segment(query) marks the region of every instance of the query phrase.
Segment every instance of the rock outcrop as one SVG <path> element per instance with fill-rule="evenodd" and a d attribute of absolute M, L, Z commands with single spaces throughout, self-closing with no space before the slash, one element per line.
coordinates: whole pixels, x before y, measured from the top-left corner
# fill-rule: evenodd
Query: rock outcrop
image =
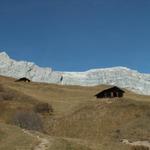
<path fill-rule="evenodd" d="M 137 93 L 146 95 L 150 95 L 150 74 L 146 74 L 140 73 L 137 71 L 124 67 L 117 67 L 101 69 L 93 69 L 83 72 L 65 72 L 55 71 L 51 68 L 42 68 L 31 62 L 21 61 L 16 61 L 10 58 L 5 52 L 1 52 L 0 55 L 0 75 L 12 77 L 17 78 L 25 77 L 30 79 L 33 81 L 38 82 L 53 83 L 65 85 L 74 85 L 89 86 L 93 86 L 103 84 L 119 86 L 119 87 L 126 88 Z"/>

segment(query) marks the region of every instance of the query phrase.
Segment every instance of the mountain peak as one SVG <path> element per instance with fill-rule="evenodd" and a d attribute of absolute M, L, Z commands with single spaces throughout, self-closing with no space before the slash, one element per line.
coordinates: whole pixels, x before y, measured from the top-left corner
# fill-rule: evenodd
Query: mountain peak
<path fill-rule="evenodd" d="M 0 52 L 0 59 L 10 59 L 10 58 L 6 52 L 5 51 L 1 51 L 3 52 Z"/>

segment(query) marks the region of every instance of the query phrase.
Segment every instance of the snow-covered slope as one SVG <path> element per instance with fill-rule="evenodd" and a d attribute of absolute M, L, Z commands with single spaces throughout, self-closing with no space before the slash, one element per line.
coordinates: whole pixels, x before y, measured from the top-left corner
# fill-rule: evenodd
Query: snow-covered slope
<path fill-rule="evenodd" d="M 101 69 L 94 69 L 83 72 L 67 72 L 53 71 L 52 68 L 42 68 L 31 62 L 21 61 L 16 61 L 10 58 L 9 57 L 5 52 L 1 52 L 0 55 L 0 75 L 18 78 L 25 77 L 29 78 L 33 81 L 39 82 L 54 83 L 68 85 L 74 85 L 91 86 L 103 84 L 114 85 L 124 88 L 126 88 L 137 93 L 146 95 L 150 95 L 150 74 L 143 74 L 138 72 L 134 70 L 129 69 L 125 67 L 117 67 Z"/>

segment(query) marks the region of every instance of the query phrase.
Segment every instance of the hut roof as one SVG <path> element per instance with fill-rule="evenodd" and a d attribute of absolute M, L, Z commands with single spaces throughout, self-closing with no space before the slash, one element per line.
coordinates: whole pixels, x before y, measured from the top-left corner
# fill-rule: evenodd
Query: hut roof
<path fill-rule="evenodd" d="M 109 88 L 102 91 L 95 95 L 95 96 L 99 96 L 98 95 L 106 92 L 110 92 L 114 91 L 117 92 L 115 91 L 119 92 L 124 93 L 126 92 L 124 91 L 118 87 L 116 86 Z"/>

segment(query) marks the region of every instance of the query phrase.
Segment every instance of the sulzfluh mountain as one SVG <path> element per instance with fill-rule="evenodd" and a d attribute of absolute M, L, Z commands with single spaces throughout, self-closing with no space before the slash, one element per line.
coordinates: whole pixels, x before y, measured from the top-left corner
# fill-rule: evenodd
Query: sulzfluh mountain
<path fill-rule="evenodd" d="M 107 85 L 113 85 L 128 89 L 139 94 L 148 95 L 150 95 L 150 74 L 138 73 L 140 72 L 124 67 L 117 67 L 101 69 L 93 69 L 83 72 L 67 72 L 55 71 L 51 68 L 44 68 L 40 67 L 34 63 L 30 62 L 22 61 L 17 61 L 10 58 L 5 52 L 1 52 L 0 55 L 0 75 L 17 78 L 26 77 L 32 80 L 33 81 L 38 82 L 53 83 L 65 85 L 71 85 L 92 86 L 104 84 Z"/>

